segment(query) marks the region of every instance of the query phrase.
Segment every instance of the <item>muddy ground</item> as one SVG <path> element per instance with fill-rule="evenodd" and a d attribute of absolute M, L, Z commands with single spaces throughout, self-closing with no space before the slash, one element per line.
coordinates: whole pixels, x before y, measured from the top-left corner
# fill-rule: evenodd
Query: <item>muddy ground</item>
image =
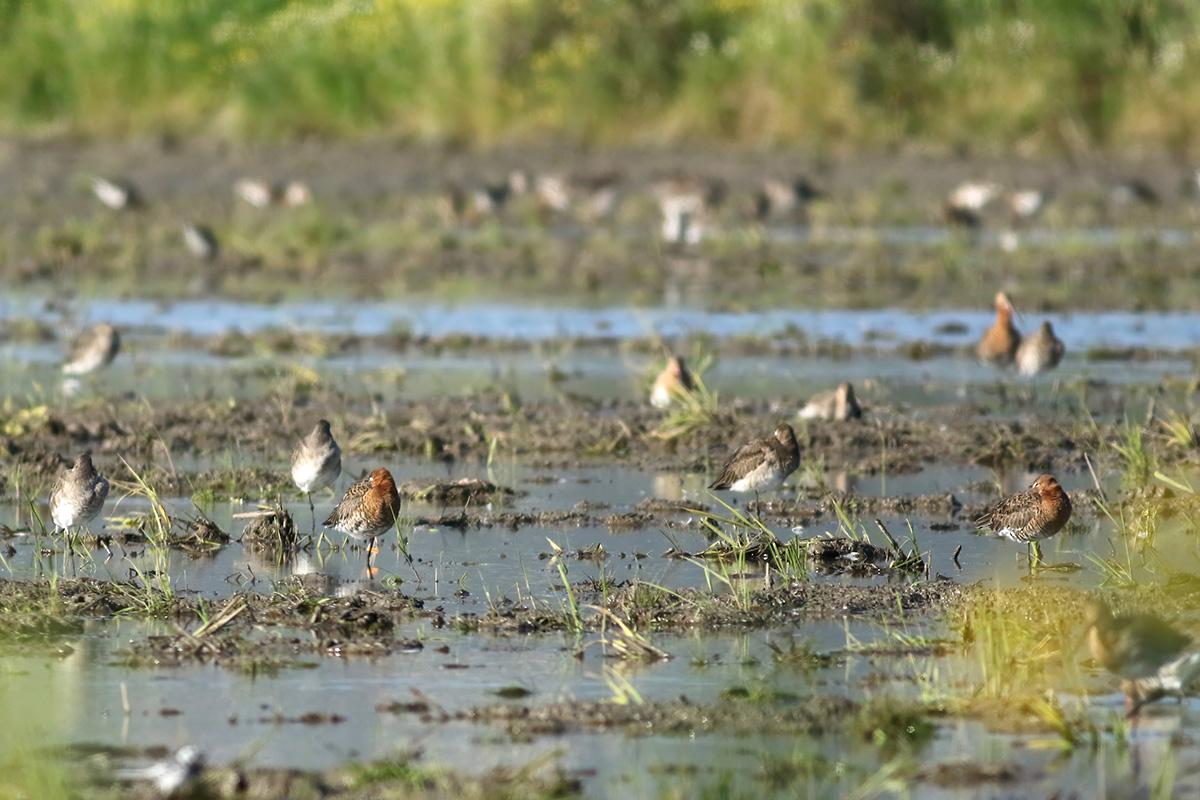
<path fill-rule="evenodd" d="M 330 417 L 350 451 L 386 462 L 390 456 L 418 456 L 437 461 L 480 461 L 496 448 L 542 470 L 607 464 L 710 473 L 741 443 L 761 436 L 795 413 L 784 401 L 743 401 L 689 418 L 684 425 L 668 425 L 672 418 L 640 402 L 563 397 L 560 401 L 523 401 L 506 393 L 428 401 L 344 396 L 332 388 L 298 394 L 289 406 L 254 401 L 145 403 L 137 400 L 32 407 L 9 412 L 0 445 L 10 464 L 31 476 L 49 481 L 64 456 L 90 449 L 103 469 L 116 474 L 120 456 L 137 461 L 167 494 L 210 490 L 222 496 L 270 495 L 288 485 L 287 458 L 313 419 Z M 1078 401 L 1066 396 L 1057 415 L 1032 405 L 1029 413 L 1022 413 L 1019 393 L 1014 415 L 997 418 L 975 403 L 923 411 L 919 417 L 881 406 L 863 421 L 795 423 L 805 459 L 820 459 L 826 471 L 910 473 L 935 464 L 969 464 L 1047 471 L 1084 469 L 1084 454 L 1097 453 L 1123 433 L 1124 419 L 1080 419 L 1071 413 Z M 255 465 L 230 471 L 171 469 L 171 460 L 235 451 Z M 1111 413 L 1146 407 L 1139 390 L 1113 388 Z M 1103 387 L 1090 387 L 1091 413 L 1103 413 L 1107 394 Z M 1185 448 L 1173 453 L 1182 462 L 1191 457 Z"/>

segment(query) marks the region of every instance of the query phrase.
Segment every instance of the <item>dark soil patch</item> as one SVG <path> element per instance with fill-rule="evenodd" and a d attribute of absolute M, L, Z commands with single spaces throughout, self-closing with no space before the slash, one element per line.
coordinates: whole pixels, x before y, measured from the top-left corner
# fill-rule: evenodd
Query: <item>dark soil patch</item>
<path fill-rule="evenodd" d="M 406 481 L 397 488 L 402 497 L 441 506 L 462 506 L 489 503 L 511 497 L 516 493 L 507 487 L 498 486 L 488 481 L 476 478 L 463 478 L 456 481 Z"/>
<path fill-rule="evenodd" d="M 847 719 L 861 710 L 858 703 L 840 696 L 813 696 L 784 703 L 733 702 L 714 704 L 695 704 L 686 699 L 630 704 L 606 702 L 575 702 L 532 705 L 501 703 L 450 713 L 427 707 L 415 711 L 423 720 L 443 722 L 463 720 L 502 726 L 509 735 L 519 738 L 586 732 L 615 732 L 633 736 L 719 732 L 725 735 L 761 735 L 818 734 L 839 729 Z M 408 711 L 401 703 L 399 710 Z"/>
<path fill-rule="evenodd" d="M 296 401 L 319 409 L 339 409 L 343 426 L 383 464 L 391 454 L 419 458 L 483 460 L 493 444 L 548 469 L 613 464 L 612 442 L 620 440 L 619 463 L 646 469 L 713 470 L 740 444 L 774 427 L 780 417 L 768 402 L 740 403 L 736 414 L 722 414 L 721 421 L 666 441 L 656 434 L 662 415 L 638 402 L 574 400 L 513 405 L 510 397 L 494 395 L 394 403 L 378 413 L 360 398 L 343 395 L 332 389 Z M 219 496 L 271 496 L 293 491 L 282 454 L 290 451 L 300 433 L 274 404 L 257 402 L 171 402 L 149 407 L 140 402 L 116 402 L 112 404 L 51 409 L 49 421 L 0 439 L 0 451 L 23 470 L 23 479 L 51 480 L 59 467 L 59 454 L 91 448 L 100 470 L 112 477 L 127 477 L 118 457 L 127 458 L 163 496 L 186 496 L 204 490 Z M 1027 421 L 996 420 L 975 412 L 962 419 L 951 410 L 918 418 L 875 418 L 872 424 L 810 426 L 801 438 L 805 452 L 821 455 L 827 470 L 869 475 L 886 469 L 890 474 L 912 473 L 929 464 L 1007 465 L 1023 469 L 1084 470 L 1083 453 L 1096 453 L 1120 436 L 1119 426 L 1096 428 L 1078 421 L 1050 418 Z M 173 452 L 208 457 L 213 453 L 236 452 L 243 462 L 260 458 L 262 464 L 234 471 L 203 470 L 188 474 L 153 466 L 165 440 Z M 442 504 L 455 505 L 508 495 L 507 491 L 483 481 L 460 484 L 416 484 L 405 488 Z M 857 500 L 880 510 L 952 511 L 953 496 L 923 499 Z M 664 512 L 671 504 L 657 501 L 637 511 Z"/>
<path fill-rule="evenodd" d="M 1018 765 L 1007 763 L 989 763 L 965 760 L 941 762 L 923 767 L 916 775 L 916 780 L 945 788 L 959 788 L 968 789 L 977 787 L 982 784 L 1012 784 L 1022 779 L 1023 772 Z"/>

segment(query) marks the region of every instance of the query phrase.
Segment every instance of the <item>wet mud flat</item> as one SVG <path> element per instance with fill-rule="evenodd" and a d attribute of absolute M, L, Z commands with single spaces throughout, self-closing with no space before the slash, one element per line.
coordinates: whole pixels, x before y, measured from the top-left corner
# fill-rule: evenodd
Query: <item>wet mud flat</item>
<path fill-rule="evenodd" d="M 1150 468 L 1186 482 L 1200 456 L 1165 423 L 1185 406 L 1156 386 L 1091 384 L 1076 394 L 1045 384 L 972 388 L 969 399 L 911 407 L 867 390 L 870 414 L 860 421 L 796 423 L 805 461 L 785 490 L 759 499 L 723 497 L 704 488 L 731 449 L 796 413 L 788 394 L 730 401 L 683 422 L 628 397 L 523 399 L 501 391 L 429 400 L 359 394 L 278 379 L 277 392 L 249 400 L 47 398 L 3 414 L 5 578 L 0 584 L 0 636 L 8 653 L 41 665 L 29 675 L 92 675 L 94 720 L 67 724 L 62 747 L 111 743 L 108 719 L 127 719 L 126 749 L 85 759 L 109 791 L 122 770 L 164 758 L 184 739 L 211 751 L 200 784 L 212 796 L 603 796 L 619 789 L 675 797 L 688 785 L 745 796 L 836 795 L 882 780 L 881 795 L 921 786 L 930 791 L 1047 793 L 1071 783 L 1144 786 L 1150 769 L 1189 769 L 1195 748 L 1126 726 L 1110 679 L 1076 649 L 1084 601 L 1097 585 L 1131 608 L 1152 608 L 1200 628 L 1200 593 L 1187 576 L 1188 526 L 1200 509 L 1190 494 L 1139 472 Z M 368 568 L 364 548 L 320 535 L 286 474 L 290 450 L 315 414 L 333 419 L 351 479 L 380 463 L 392 466 L 405 499 L 404 518 Z M 1019 547 L 976 534 L 971 520 L 987 503 L 1046 469 L 1056 473 L 1075 499 L 1073 523 L 1050 544 L 1051 569 L 1032 571 Z M 35 513 L 62 457 L 87 447 L 123 497 L 90 536 L 67 539 L 43 533 Z M 1189 704 L 1154 708 L 1144 726 L 1191 725 Z M 1148 414 L 1141 467 L 1133 456 L 1129 414 Z M 264 519 L 292 536 L 251 535 Z M 293 730 L 317 744 L 296 748 Z M 122 713 L 121 683 L 133 694 Z M 206 690 L 223 698 L 219 716 Z"/>
<path fill-rule="evenodd" d="M 1074 471 L 1084 468 L 1083 455 L 1099 453 L 1125 429 L 1120 414 L 1150 411 L 1152 391 L 1124 388 L 1110 392 L 1093 384 L 1084 398 L 1062 394 L 1051 404 L 1047 390 L 1015 391 L 984 406 L 973 402 L 923 408 L 918 415 L 881 401 L 866 420 L 828 423 L 794 421 L 799 400 L 738 401 L 682 417 L 655 411 L 638 400 L 568 398 L 526 401 L 504 392 L 427 401 L 348 396 L 331 387 L 299 390 L 291 407 L 253 400 L 144 402 L 137 399 L 73 403 L 53 400 L 8 412 L 0 437 L 0 452 L 27 477 L 50 479 L 59 465 L 56 455 L 89 448 L 101 462 L 137 459 L 169 496 L 206 489 L 223 496 L 269 495 L 289 484 L 285 463 L 310 418 L 329 417 L 350 443 L 350 450 L 359 459 L 418 458 L 435 464 L 479 464 L 502 453 L 536 468 L 618 467 L 709 472 L 740 444 L 789 419 L 795 423 L 803 452 L 821 460 L 825 472 L 904 474 L 950 464 Z M 411 485 L 407 492 L 445 501 L 491 499 L 446 487 Z M 523 487 L 480 488 L 481 494 L 505 494 Z M 1171 455 L 1185 463 L 1191 454 L 1182 448 Z M 1084 419 L 1073 413 L 1084 407 L 1096 417 Z M 221 468 L 222 455 L 242 465 Z M 1007 412 L 991 413 L 994 405 L 1007 406 Z"/>

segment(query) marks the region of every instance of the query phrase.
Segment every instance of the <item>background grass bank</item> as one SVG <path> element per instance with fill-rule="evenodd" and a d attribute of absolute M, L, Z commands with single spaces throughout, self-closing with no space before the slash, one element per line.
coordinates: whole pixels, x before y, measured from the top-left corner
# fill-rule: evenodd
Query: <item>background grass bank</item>
<path fill-rule="evenodd" d="M 1200 6 L 1175 0 L 807 0 L 801 2 L 534 0 L 192 0 L 164 3 L 154 0 L 0 0 L 0 130 L 23 133 L 67 132 L 106 136 L 150 133 L 209 134 L 256 138 L 377 134 L 478 145 L 552 137 L 607 144 L 703 139 L 749 145 L 786 144 L 830 149 L 906 142 L 951 147 L 962 145 L 1047 151 L 1124 148 L 1189 151 L 1200 121 Z"/>

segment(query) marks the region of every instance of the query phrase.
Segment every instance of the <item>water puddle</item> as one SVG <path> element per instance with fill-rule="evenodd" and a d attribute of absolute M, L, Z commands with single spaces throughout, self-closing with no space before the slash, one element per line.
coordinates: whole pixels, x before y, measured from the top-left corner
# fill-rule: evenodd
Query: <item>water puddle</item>
<path fill-rule="evenodd" d="M 700 334 L 718 337 L 798 337 L 859 347 L 884 340 L 897 343 L 922 342 L 959 346 L 973 343 L 993 319 L 988 310 L 909 311 L 896 309 L 858 310 L 773 310 L 730 312 L 683 308 L 586 308 L 468 302 L 460 304 L 351 301 L 289 301 L 271 305 L 214 299 L 161 302 L 144 299 L 90 299 L 80 313 L 81 320 L 106 321 L 120 327 L 212 336 L 233 331 L 251 334 L 273 329 L 380 336 L 399 331 L 429 337 L 471 336 L 506 341 L 550 341 L 568 339 L 622 340 L 656 336 L 668 339 Z M 1097 347 L 1142 347 L 1168 350 L 1193 348 L 1200 319 L 1198 312 L 1064 312 L 1046 315 L 1072 352 Z M 42 322 L 58 322 L 61 313 L 34 298 L 10 298 L 0 302 L 0 320 L 33 319 Z M 1043 315 L 1031 313 L 1017 321 L 1033 328 Z"/>

